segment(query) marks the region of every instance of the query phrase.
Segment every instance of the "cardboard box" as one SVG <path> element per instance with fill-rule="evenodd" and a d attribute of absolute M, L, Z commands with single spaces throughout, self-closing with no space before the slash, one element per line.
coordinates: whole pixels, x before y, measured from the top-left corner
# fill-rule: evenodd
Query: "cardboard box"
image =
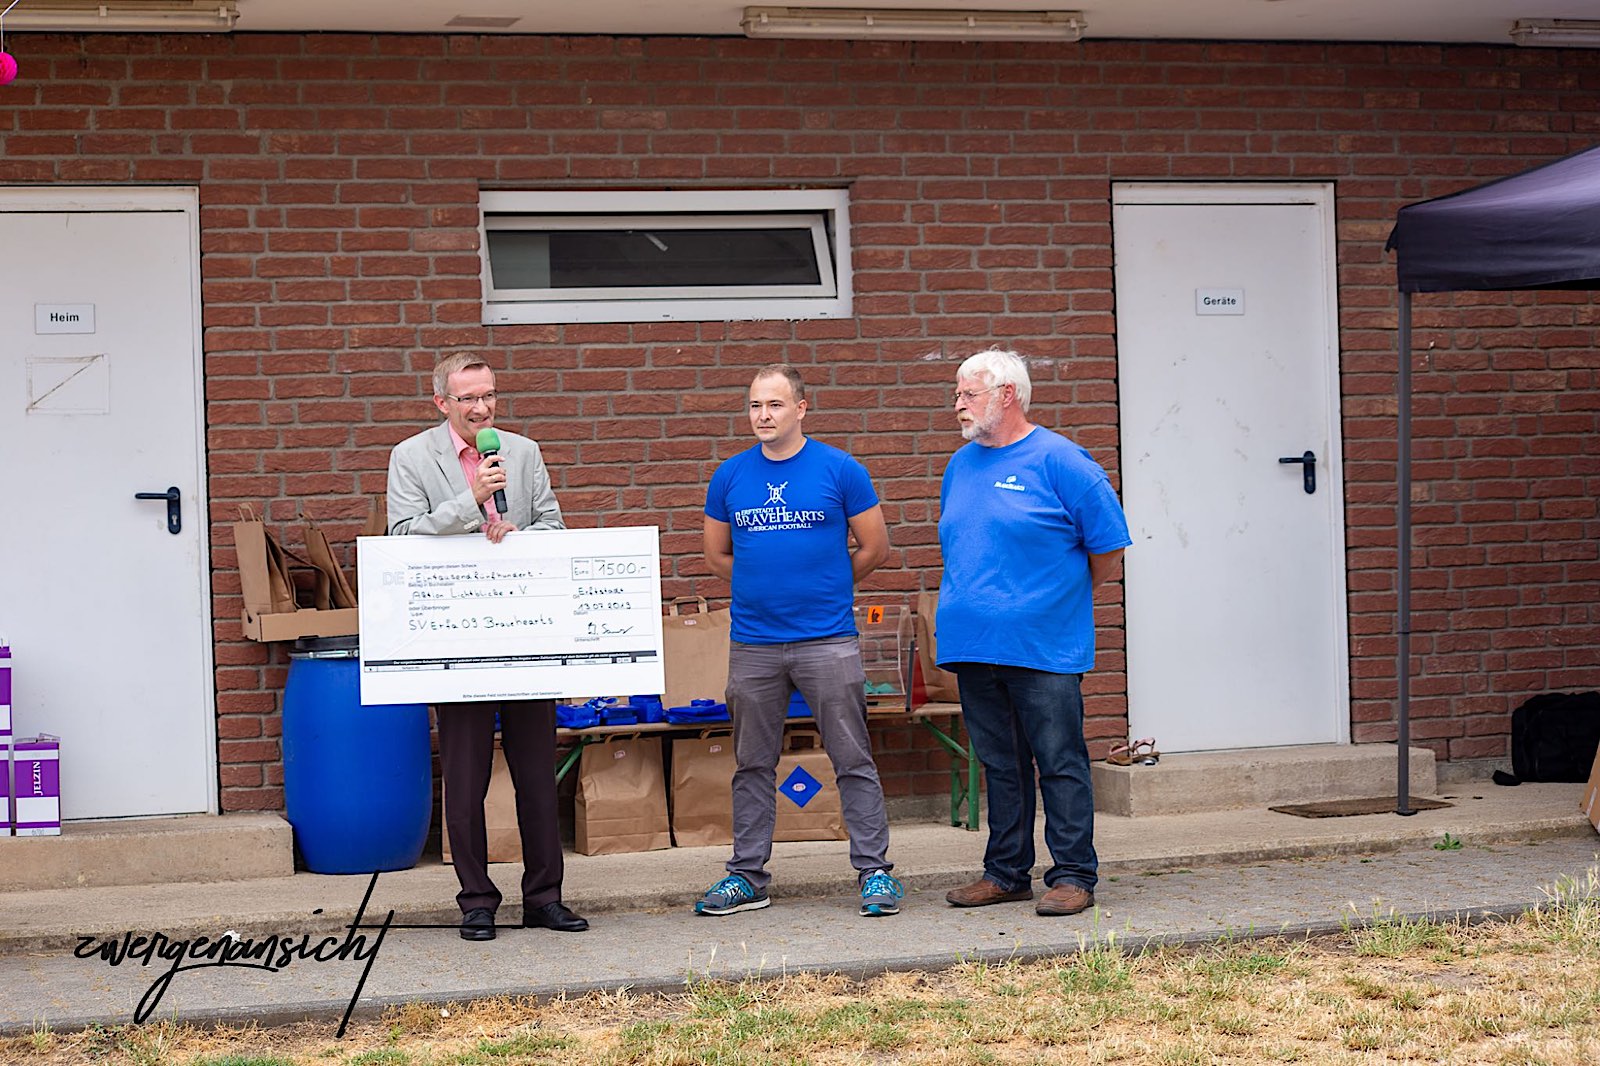
<path fill-rule="evenodd" d="M 233 526 L 244 606 L 241 617 L 244 636 L 259 641 L 284 641 L 307 637 L 324 637 L 353 635 L 359 632 L 359 613 L 357 608 L 322 610 L 304 608 L 292 609 L 292 584 L 284 591 L 289 575 L 279 569 L 279 593 L 275 598 L 269 567 L 284 568 L 283 555 L 274 535 L 251 513 Z"/>
<path fill-rule="evenodd" d="M 325 637 L 355 635 L 359 630 L 359 610 L 354 608 L 327 610 L 301 609 L 291 613 L 258 613 L 249 606 L 248 602 L 241 616 L 244 634 L 247 638 L 259 641 L 286 641 L 306 637 Z"/>
<path fill-rule="evenodd" d="M 59 737 L 42 734 L 35 737 L 18 738 L 14 741 L 12 762 L 15 802 L 15 836 L 40 836 L 61 835 L 61 798 L 59 768 Z"/>
<path fill-rule="evenodd" d="M 1580 808 L 1597 830 L 1600 830 L 1600 752 L 1597 752 L 1595 762 L 1591 770 Z"/>

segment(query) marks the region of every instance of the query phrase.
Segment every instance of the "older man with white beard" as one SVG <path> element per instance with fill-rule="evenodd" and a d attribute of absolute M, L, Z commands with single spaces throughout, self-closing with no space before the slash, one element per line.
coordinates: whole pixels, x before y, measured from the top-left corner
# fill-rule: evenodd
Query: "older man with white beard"
<path fill-rule="evenodd" d="M 1105 472 L 1082 447 L 1027 420 L 1031 386 L 1026 363 L 1013 352 L 991 349 L 970 356 L 958 370 L 955 410 L 968 443 L 950 459 L 942 483 L 940 533 L 944 570 L 936 622 L 939 665 L 957 673 L 967 732 L 986 771 L 989 833 L 981 879 L 946 894 L 952 906 L 971 907 L 1031 899 L 1036 799 L 1043 795 L 1046 843 L 1053 861 L 1043 877 L 1048 889 L 1035 908 L 1042 917 L 1074 914 L 1093 906 L 1098 864 L 1093 844 L 1093 804 L 1079 681 L 1094 664 L 1093 588 L 1118 574 L 1123 549 L 1131 543 L 1123 511 Z"/>

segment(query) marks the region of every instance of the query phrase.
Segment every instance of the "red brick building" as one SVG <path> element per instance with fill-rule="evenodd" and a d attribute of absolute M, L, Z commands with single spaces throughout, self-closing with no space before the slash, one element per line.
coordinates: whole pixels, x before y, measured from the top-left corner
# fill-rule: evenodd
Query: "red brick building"
<path fill-rule="evenodd" d="M 1093 41 L 1076 45 L 776 42 L 724 38 L 233 34 L 229 35 L 10 35 L 24 75 L 0 91 L 0 193 L 25 187 L 196 187 L 219 809 L 282 808 L 278 704 L 288 663 L 282 648 L 243 640 L 231 523 L 241 502 L 255 505 L 290 536 L 301 511 L 348 544 L 383 487 L 389 446 L 434 420 L 428 371 L 440 351 L 478 349 L 497 370 L 503 423 L 542 442 L 569 525 L 659 524 L 666 596 L 726 594 L 698 557 L 703 489 L 717 463 L 748 442 L 740 391 L 758 364 L 797 364 L 814 388 L 808 431 L 861 457 L 884 499 L 895 556 L 867 585 L 893 603 L 938 585 L 938 480 L 959 439 L 948 400 L 958 360 L 994 343 L 1035 357 L 1034 420 L 1079 440 L 1118 478 L 1130 462 L 1119 414 L 1119 325 L 1113 251 L 1113 183 L 1304 183 L 1331 188 L 1336 255 L 1337 383 L 1348 647 L 1348 740 L 1395 738 L 1395 286 L 1383 245 L 1397 208 L 1542 163 L 1600 141 L 1600 52 L 1484 46 Z M 1534 692 L 1600 686 L 1600 307 L 1587 292 L 1423 297 L 1418 301 L 1414 739 L 1448 760 L 1506 757 L 1510 709 Z M 479 202 L 483 190 L 733 190 L 847 189 L 855 298 L 847 318 L 484 326 Z M 1102 594 L 1099 667 L 1086 688 L 1095 755 L 1128 731 L 1121 585 Z M 906 728 L 880 736 L 885 785 L 897 796 L 945 787 L 944 757 Z"/>

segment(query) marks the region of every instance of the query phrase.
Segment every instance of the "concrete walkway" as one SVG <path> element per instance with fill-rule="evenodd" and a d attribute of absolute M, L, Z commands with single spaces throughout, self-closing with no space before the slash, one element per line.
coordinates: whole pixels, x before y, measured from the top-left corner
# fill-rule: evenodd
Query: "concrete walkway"
<path fill-rule="evenodd" d="M 599 988 L 676 988 L 693 976 L 733 977 L 808 969 L 861 973 L 944 966 L 963 958 L 1002 958 L 1077 951 L 1088 938 L 1181 942 L 1227 935 L 1323 931 L 1384 916 L 1518 911 L 1541 900 L 1560 877 L 1582 877 L 1600 858 L 1600 837 L 1576 809 L 1583 786 L 1536 784 L 1507 789 L 1485 783 L 1442 790 L 1456 806 L 1403 818 L 1388 814 L 1311 821 L 1257 810 L 1096 821 L 1103 875 L 1096 909 L 1069 919 L 1041 919 L 1024 903 L 967 911 L 944 905 L 942 892 L 979 872 L 985 835 L 940 825 L 895 825 L 891 855 L 909 890 L 903 914 L 879 921 L 857 917 L 845 842 L 779 844 L 775 849 L 773 907 L 720 919 L 696 918 L 688 906 L 720 872 L 726 848 L 683 849 L 621 856 L 569 856 L 565 899 L 594 922 L 590 933 L 566 934 L 518 928 L 519 907 L 502 906 L 498 940 L 470 945 L 457 937 L 454 873 L 436 862 L 380 877 L 366 906 L 366 937 L 342 962 L 295 958 L 272 972 L 258 968 L 204 966 L 158 981 L 174 964 L 155 956 L 142 963 L 138 945 L 115 967 L 99 947 L 129 932 L 179 941 L 234 933 L 259 942 L 276 934 L 286 946 L 333 936 L 327 955 L 339 946 L 369 887 L 369 878 L 304 874 L 267 880 L 0 893 L 0 1030 L 129 1023 L 143 1002 L 153 1016 L 197 1021 L 321 1017 L 336 1025 L 356 994 L 363 1014 L 394 1002 L 457 1000 L 497 994 L 545 995 Z M 520 866 L 492 868 L 509 901 L 515 899 Z M 391 910 L 394 916 L 375 958 L 370 947 Z M 1447 833 L 1464 847 L 1435 850 Z"/>

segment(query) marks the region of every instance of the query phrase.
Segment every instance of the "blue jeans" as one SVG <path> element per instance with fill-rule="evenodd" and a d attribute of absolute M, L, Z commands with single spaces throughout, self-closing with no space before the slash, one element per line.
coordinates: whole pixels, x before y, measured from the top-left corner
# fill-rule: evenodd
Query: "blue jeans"
<path fill-rule="evenodd" d="M 986 773 L 989 835 L 984 858 L 984 877 L 1008 892 L 1030 887 L 1035 856 L 1034 829 L 1036 808 L 1035 769 L 1045 812 L 1045 840 L 1053 863 L 1043 877 L 1047 887 L 1068 882 L 1092 892 L 1097 882 L 1098 861 L 1093 844 L 1094 811 L 1089 760 L 1083 731 L 1083 706 L 1079 674 L 1059 674 L 1019 667 L 962 662 L 952 667 L 958 676 L 964 720 L 973 745 Z"/>

